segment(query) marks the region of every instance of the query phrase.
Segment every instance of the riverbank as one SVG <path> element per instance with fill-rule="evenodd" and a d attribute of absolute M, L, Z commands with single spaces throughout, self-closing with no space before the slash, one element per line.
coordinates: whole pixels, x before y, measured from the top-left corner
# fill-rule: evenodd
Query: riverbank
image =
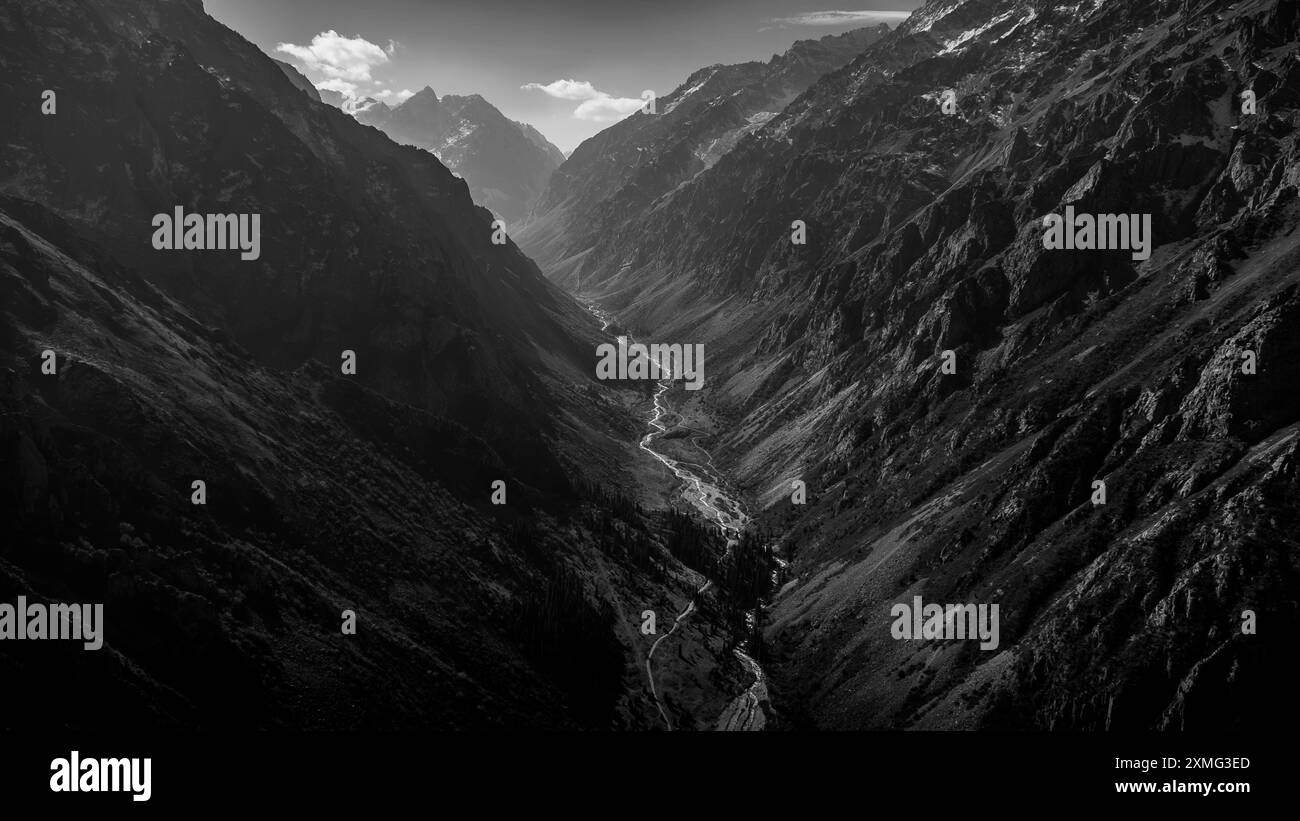
<path fill-rule="evenodd" d="M 749 517 L 739 496 L 730 491 L 710 452 L 696 440 L 713 433 L 714 420 L 704 412 L 700 402 L 683 403 L 692 409 L 687 417 L 670 402 L 673 394 L 682 391 L 667 380 L 657 383 L 646 416 L 647 429 L 637 446 L 675 480 L 673 490 L 667 497 L 679 496 L 719 530 L 727 541 L 721 565 L 739 545 Z M 766 676 L 758 662 L 748 654 L 746 645 L 719 648 L 717 635 L 695 644 L 694 660 L 687 657 L 685 646 L 692 643 L 687 637 L 690 617 L 719 595 L 715 580 L 701 576 L 701 583 L 684 608 L 678 612 L 668 632 L 658 637 L 650 646 L 645 661 L 647 680 L 666 730 L 677 729 L 666 704 L 669 692 L 680 676 L 662 671 L 666 667 L 679 668 L 684 661 L 689 669 L 688 677 L 697 678 L 701 669 L 700 649 L 714 657 L 716 666 L 725 666 L 727 649 L 751 683 L 722 709 L 710 728 L 729 731 L 752 731 L 766 728 L 770 706 Z M 617 320 L 593 302 L 586 307 L 602 324 L 602 331 L 607 331 Z M 671 665 L 665 663 L 665 647 L 677 641 L 680 645 Z"/>

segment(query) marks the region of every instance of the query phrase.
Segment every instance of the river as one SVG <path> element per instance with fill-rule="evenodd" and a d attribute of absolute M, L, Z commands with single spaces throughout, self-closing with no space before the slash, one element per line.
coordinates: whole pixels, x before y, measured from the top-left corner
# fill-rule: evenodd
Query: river
<path fill-rule="evenodd" d="M 671 413 L 665 397 L 671 387 L 671 380 L 658 381 L 646 433 L 639 442 L 639 447 L 661 463 L 681 482 L 681 494 L 706 520 L 716 524 L 727 539 L 726 552 L 730 553 L 739 543 L 739 537 L 749 521 L 743 503 L 725 490 L 723 479 L 708 451 L 692 441 L 705 457 L 705 464 L 670 458 L 652 447 L 656 440 L 669 431 L 664 419 Z M 768 717 L 763 705 L 768 702 L 766 677 L 760 665 L 746 652 L 747 646 L 743 644 L 732 652 L 753 678 L 753 683 L 742 693 L 734 698 L 715 722 L 715 729 L 726 731 L 755 731 L 764 729 Z M 661 644 L 671 638 L 684 621 L 697 609 L 697 602 L 715 583 L 707 578 L 686 607 L 676 617 L 670 630 L 655 640 L 647 654 L 645 664 L 650 687 L 660 715 L 667 729 L 671 731 L 675 729 L 662 701 L 654 673 L 654 657 Z M 614 321 L 608 313 L 592 302 L 584 302 L 587 308 L 602 324 L 601 331 L 606 332 Z M 755 614 L 751 613 L 747 616 L 752 624 Z M 629 335 L 628 345 L 635 341 Z"/>

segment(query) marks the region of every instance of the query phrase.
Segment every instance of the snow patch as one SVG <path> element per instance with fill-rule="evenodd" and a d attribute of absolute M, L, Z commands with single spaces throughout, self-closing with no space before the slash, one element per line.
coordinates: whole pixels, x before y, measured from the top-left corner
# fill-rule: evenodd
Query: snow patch
<path fill-rule="evenodd" d="M 716 74 L 717 69 L 712 69 L 703 79 L 677 96 L 677 98 L 670 103 L 663 109 L 664 113 L 668 113 L 675 109 L 684 99 L 700 89 Z"/>
<path fill-rule="evenodd" d="M 1034 9 L 1018 9 L 1014 8 L 994 18 L 987 23 L 983 25 L 965 32 L 953 39 L 945 41 L 945 46 L 937 55 L 943 55 L 953 52 L 1019 13 L 1024 15 L 1015 25 L 991 41 L 997 43 L 1015 33 L 1020 27 L 1036 18 L 1037 14 Z"/>

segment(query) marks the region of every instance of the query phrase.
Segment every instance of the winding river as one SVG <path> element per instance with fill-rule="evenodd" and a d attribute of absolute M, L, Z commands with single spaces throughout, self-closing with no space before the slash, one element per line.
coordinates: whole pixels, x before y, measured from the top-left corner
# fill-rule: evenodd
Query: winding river
<path fill-rule="evenodd" d="M 717 525 L 727 540 L 727 554 L 739 544 L 739 538 L 749 519 L 740 500 L 724 490 L 722 478 L 707 450 L 694 443 L 705 456 L 705 464 L 670 458 L 653 448 L 654 441 L 669 431 L 664 421 L 671 412 L 664 397 L 671 388 L 671 379 L 658 382 L 648 423 L 649 429 L 639 442 L 639 447 L 662 464 L 681 481 L 681 495 L 707 520 Z M 715 723 L 715 729 L 727 731 L 762 731 L 768 718 L 762 705 L 769 700 L 765 675 L 759 664 L 744 651 L 748 648 L 744 644 L 732 651 L 754 679 L 750 687 L 731 701 Z M 669 731 L 675 729 L 657 688 L 654 670 L 654 657 L 661 644 L 671 638 L 684 621 L 697 609 L 697 602 L 715 583 L 707 578 L 687 606 L 676 617 L 670 630 L 656 639 L 647 654 L 645 664 L 651 691 L 661 718 Z M 595 303 L 585 302 L 586 307 L 602 324 L 601 331 L 606 332 L 614 320 Z"/>

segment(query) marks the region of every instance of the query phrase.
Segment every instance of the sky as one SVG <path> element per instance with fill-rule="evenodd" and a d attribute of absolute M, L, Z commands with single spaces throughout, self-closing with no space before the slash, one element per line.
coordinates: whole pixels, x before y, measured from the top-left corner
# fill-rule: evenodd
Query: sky
<path fill-rule="evenodd" d="M 699 68 L 715 64 L 767 60 L 800 39 L 812 39 L 882 22 L 895 26 L 922 0 L 852 0 L 849 9 L 828 8 L 826 0 L 363 0 L 203 0 L 208 13 L 273 56 L 296 66 L 318 85 L 356 97 L 375 96 L 393 104 L 428 85 L 438 94 L 480 94 L 510 118 L 531 124 L 565 152 L 640 106 L 644 89 L 664 96 Z"/>

